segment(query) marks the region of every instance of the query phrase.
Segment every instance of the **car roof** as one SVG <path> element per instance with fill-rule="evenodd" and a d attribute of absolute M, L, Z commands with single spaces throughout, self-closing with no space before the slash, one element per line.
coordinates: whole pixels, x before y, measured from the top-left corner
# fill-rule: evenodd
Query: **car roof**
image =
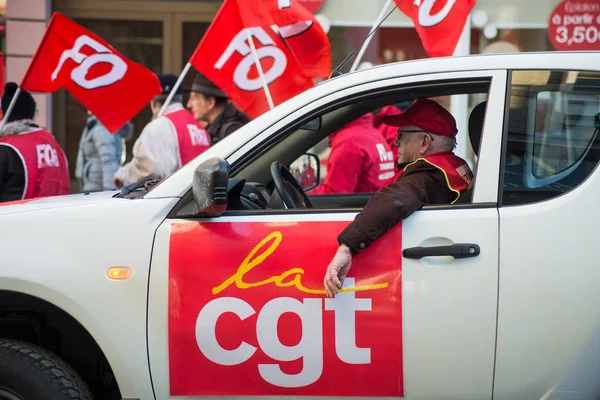
<path fill-rule="evenodd" d="M 217 155 L 226 158 L 251 141 L 262 132 L 305 105 L 318 101 L 325 96 L 361 85 L 384 80 L 409 76 L 484 70 L 541 70 L 600 71 L 600 51 L 591 51 L 581 52 L 537 52 L 441 57 L 391 63 L 342 75 L 325 81 L 314 87 L 286 101 L 247 124 L 212 147 L 196 159 L 189 163 L 163 182 L 145 197 L 150 198 L 183 196 L 191 185 L 194 170 L 204 159 Z"/>
<path fill-rule="evenodd" d="M 321 84 L 353 75 L 370 73 L 379 75 L 380 79 L 390 71 L 394 71 L 393 76 L 403 76 L 424 73 L 424 69 L 429 73 L 438 73 L 469 70 L 508 69 L 546 69 L 555 68 L 554 64 L 563 65 L 565 61 L 569 62 L 571 70 L 598 70 L 597 64 L 588 64 L 583 60 L 600 60 L 600 51 L 547 51 L 541 52 L 506 53 L 498 54 L 483 54 L 430 58 L 402 61 L 375 66 L 370 68 L 341 75 L 323 82 Z"/>

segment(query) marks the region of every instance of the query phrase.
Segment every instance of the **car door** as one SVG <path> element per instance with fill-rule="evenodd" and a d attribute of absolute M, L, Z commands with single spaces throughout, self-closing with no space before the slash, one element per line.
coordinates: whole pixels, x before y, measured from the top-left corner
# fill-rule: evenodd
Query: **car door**
<path fill-rule="evenodd" d="M 290 120 L 339 99 L 402 84 L 427 87 L 434 82 L 452 82 L 480 77 L 490 82 L 472 203 L 425 207 L 395 227 L 354 259 L 344 290 L 334 298 L 325 298 L 322 284 L 323 274 L 337 248 L 336 235 L 352 221 L 358 210 L 290 210 L 229 214 L 214 218 L 167 218 L 156 233 L 149 289 L 148 328 L 149 360 L 157 398 L 176 398 L 272 396 L 325 398 L 346 396 L 463 399 L 491 398 L 494 366 L 498 280 L 498 215 L 496 206 L 506 71 L 467 71 L 400 78 L 375 82 L 333 94 L 290 115 Z M 258 136 L 228 160 L 235 167 L 236 159 L 276 133 L 275 128 Z M 464 259 L 451 251 L 453 245 L 464 246 Z M 434 256 L 435 248 L 442 246 L 442 255 Z"/>
<path fill-rule="evenodd" d="M 597 52 L 581 55 L 578 63 L 573 63 L 568 55 L 543 69 L 524 69 L 511 71 L 504 144 L 506 155 L 502 172 L 503 180 L 500 208 L 500 291 L 495 399 L 532 398 L 555 399 L 596 399 L 600 397 L 600 315 L 594 306 L 600 302 L 598 286 L 597 228 L 600 218 L 597 211 L 600 192 L 600 172 L 597 167 L 600 160 L 600 73 L 597 69 L 600 56 Z"/>

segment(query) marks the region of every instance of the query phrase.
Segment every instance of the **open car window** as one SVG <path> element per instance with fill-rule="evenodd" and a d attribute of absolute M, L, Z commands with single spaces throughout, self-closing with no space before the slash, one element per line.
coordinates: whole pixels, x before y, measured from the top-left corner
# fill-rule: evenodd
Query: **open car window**
<path fill-rule="evenodd" d="M 287 207 L 276 187 L 272 174 L 274 163 L 279 163 L 286 167 L 299 190 L 310 188 L 301 179 L 301 171 L 305 170 L 303 156 L 307 154 L 318 156 L 319 160 L 311 163 L 314 168 L 318 162 L 320 176 L 314 177 L 322 181 L 327 173 L 327 159 L 321 159 L 327 152 L 327 145 L 331 134 L 367 114 L 375 112 L 388 106 L 421 98 L 430 98 L 437 101 L 449 110 L 452 98 L 465 97 L 469 99 L 469 114 L 480 104 L 484 105 L 490 90 L 491 77 L 475 77 L 458 80 L 430 81 L 425 83 L 408 85 L 367 93 L 361 93 L 326 106 L 307 123 L 305 119 L 272 136 L 263 144 L 255 148 L 251 154 L 232 165 L 228 193 L 228 202 L 227 213 L 232 215 L 281 212 L 309 212 L 361 210 L 374 193 L 348 193 L 318 196 L 313 196 L 308 192 L 312 208 L 301 210 L 292 210 Z M 481 136 L 486 107 L 480 108 L 479 126 L 474 135 Z M 459 203 L 470 203 L 469 197 Z M 303 202 L 299 194 L 297 200 Z M 187 201 L 192 201 L 189 195 Z"/>

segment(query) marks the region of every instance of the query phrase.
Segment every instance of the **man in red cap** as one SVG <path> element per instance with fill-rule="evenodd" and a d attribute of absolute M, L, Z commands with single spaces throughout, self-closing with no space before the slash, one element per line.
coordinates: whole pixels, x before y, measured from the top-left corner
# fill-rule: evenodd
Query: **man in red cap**
<path fill-rule="evenodd" d="M 376 193 L 369 201 L 365 207 L 338 237 L 339 249 L 326 271 L 324 279 L 325 290 L 328 296 L 333 296 L 342 288 L 343 282 L 351 266 L 353 255 L 364 250 L 373 242 L 402 220 L 425 205 L 454 203 L 471 185 L 472 173 L 467 163 L 452 152 L 456 145 L 457 126 L 453 116 L 436 102 L 428 99 L 418 99 L 408 110 L 401 114 L 384 117 L 383 122 L 389 125 L 399 127 L 397 139 L 399 171 L 385 188 Z"/>

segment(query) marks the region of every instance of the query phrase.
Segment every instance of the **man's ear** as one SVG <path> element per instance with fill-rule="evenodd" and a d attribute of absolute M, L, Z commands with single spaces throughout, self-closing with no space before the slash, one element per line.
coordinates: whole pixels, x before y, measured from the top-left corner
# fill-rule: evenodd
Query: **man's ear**
<path fill-rule="evenodd" d="M 210 97 L 207 97 L 207 104 L 209 109 L 211 110 L 215 108 L 216 104 L 216 98 L 212 96 L 208 96 Z"/>
<path fill-rule="evenodd" d="M 429 152 L 430 152 L 432 145 L 432 141 L 430 136 L 426 134 L 427 135 L 423 135 L 423 138 L 421 143 L 420 152 L 423 155 L 428 153 Z"/>

